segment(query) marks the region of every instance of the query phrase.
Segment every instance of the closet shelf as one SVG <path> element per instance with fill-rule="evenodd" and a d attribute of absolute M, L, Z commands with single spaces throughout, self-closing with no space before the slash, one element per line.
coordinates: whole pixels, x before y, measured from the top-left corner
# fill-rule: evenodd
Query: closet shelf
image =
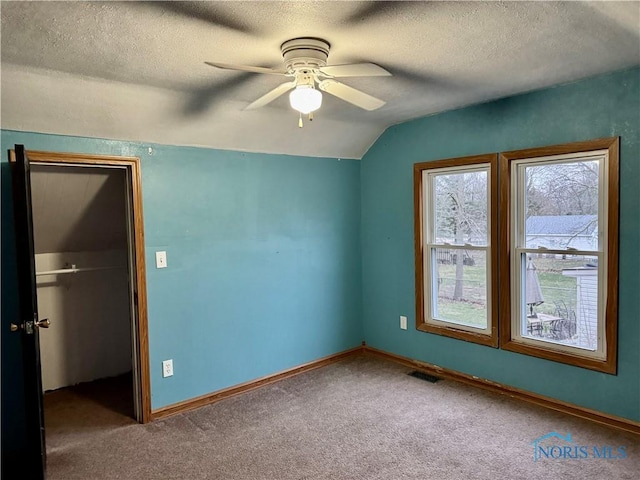
<path fill-rule="evenodd" d="M 89 271 L 106 270 L 126 268 L 125 266 L 117 266 L 95 267 L 77 268 L 73 264 L 72 267 L 68 268 L 53 270 L 48 271 L 36 272 L 36 276 L 76 273 Z"/>

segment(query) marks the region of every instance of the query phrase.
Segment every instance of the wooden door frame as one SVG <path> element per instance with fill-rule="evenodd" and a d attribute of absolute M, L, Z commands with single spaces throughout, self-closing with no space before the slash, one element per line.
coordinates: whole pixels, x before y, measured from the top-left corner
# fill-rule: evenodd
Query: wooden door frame
<path fill-rule="evenodd" d="M 133 233 L 136 288 L 134 303 L 136 311 L 136 349 L 138 357 L 136 363 L 139 370 L 138 374 L 140 385 L 140 423 L 148 423 L 152 420 L 151 409 L 150 372 L 147 306 L 146 277 L 144 233 L 141 181 L 141 163 L 138 157 L 68 153 L 26 150 L 27 156 L 32 164 L 54 164 L 65 166 L 118 167 L 128 169 L 131 181 L 131 210 Z M 15 151 L 10 150 L 10 160 L 15 162 Z"/>

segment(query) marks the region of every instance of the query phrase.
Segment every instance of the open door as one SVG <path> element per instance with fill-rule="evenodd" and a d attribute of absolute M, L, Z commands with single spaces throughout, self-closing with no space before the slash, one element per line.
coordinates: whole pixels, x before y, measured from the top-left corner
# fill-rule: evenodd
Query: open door
<path fill-rule="evenodd" d="M 11 326 L 11 330 L 22 337 L 26 421 L 28 449 L 28 456 L 20 467 L 19 478 L 39 480 L 45 479 L 46 457 L 40 353 L 38 329 L 49 327 L 49 320 L 39 320 L 38 315 L 31 194 L 30 167 L 24 146 L 15 145 L 15 161 L 11 162 L 12 172 L 12 180 L 18 278 L 19 308 L 19 317 Z"/>

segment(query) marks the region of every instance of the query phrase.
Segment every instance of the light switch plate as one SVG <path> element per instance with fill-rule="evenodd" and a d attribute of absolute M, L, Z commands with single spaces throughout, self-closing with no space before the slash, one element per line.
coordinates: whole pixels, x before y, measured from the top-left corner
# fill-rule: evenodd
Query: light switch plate
<path fill-rule="evenodd" d="M 407 330 L 407 317 L 405 316 L 400 316 L 400 328 L 404 330 Z"/>
<path fill-rule="evenodd" d="M 156 254 L 156 267 L 159 268 L 167 268 L 167 260 L 166 251 L 157 251 Z"/>

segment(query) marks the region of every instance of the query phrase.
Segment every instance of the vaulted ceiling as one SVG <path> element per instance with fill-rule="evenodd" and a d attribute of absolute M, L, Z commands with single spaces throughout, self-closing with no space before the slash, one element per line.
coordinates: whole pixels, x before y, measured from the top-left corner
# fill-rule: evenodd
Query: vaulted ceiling
<path fill-rule="evenodd" d="M 246 151 L 359 159 L 387 127 L 413 118 L 554 85 L 640 64 L 640 2 L 395 2 L 297 1 L 281 2 L 1 2 L 2 128 L 179 145 L 192 145 Z M 270 67 L 282 66 L 281 45 L 285 40 L 302 36 L 323 38 L 330 43 L 329 65 L 366 61 L 378 64 L 394 75 L 389 77 L 349 78 L 340 81 L 387 101 L 382 108 L 369 112 L 325 94 L 322 107 L 302 129 L 285 95 L 260 110 L 246 111 L 244 107 L 284 81 L 282 77 L 216 69 L 203 62 L 207 61 Z"/>

